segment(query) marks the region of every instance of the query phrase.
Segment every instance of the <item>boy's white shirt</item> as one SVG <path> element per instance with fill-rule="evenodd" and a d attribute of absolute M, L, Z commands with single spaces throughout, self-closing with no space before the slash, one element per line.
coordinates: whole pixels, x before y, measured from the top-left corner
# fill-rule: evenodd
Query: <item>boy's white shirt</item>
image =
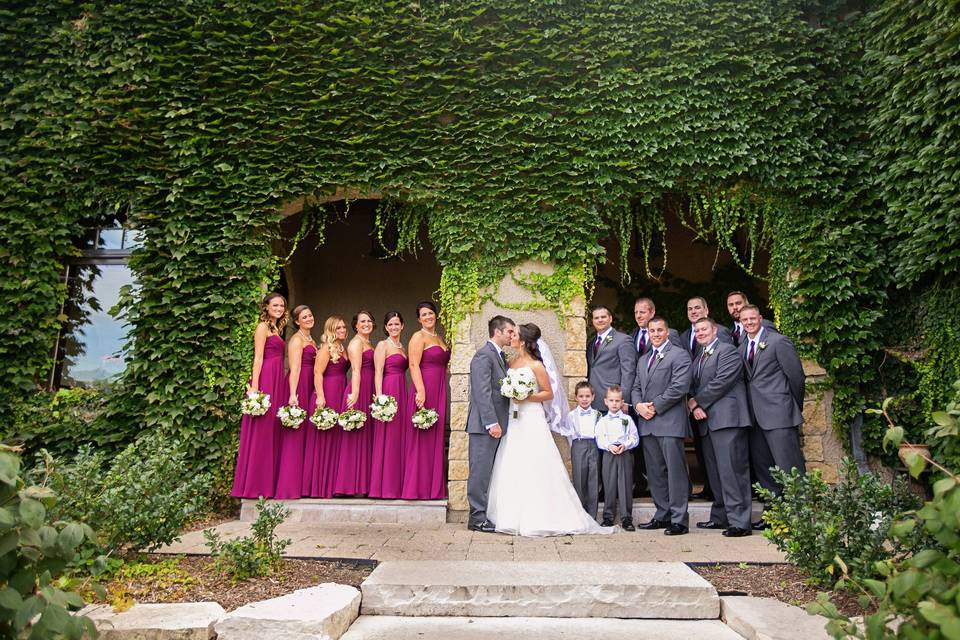
<path fill-rule="evenodd" d="M 578 438 L 595 438 L 596 434 L 596 425 L 599 413 L 597 409 L 589 408 L 592 414 L 580 416 L 581 409 L 578 404 L 567 415 L 568 423 L 576 434 Z"/>
<path fill-rule="evenodd" d="M 630 416 L 621 411 L 617 416 L 612 418 L 609 414 L 602 416 L 596 424 L 596 440 L 598 448 L 608 451 L 610 446 L 623 444 L 626 451 L 635 448 L 639 443 L 639 435 L 635 424 Z M 627 420 L 624 426 L 623 420 Z"/>

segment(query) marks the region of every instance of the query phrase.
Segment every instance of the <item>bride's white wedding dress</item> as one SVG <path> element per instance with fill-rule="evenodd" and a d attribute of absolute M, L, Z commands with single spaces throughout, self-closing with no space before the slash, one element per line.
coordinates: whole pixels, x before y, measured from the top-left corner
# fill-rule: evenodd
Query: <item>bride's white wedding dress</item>
<path fill-rule="evenodd" d="M 602 527 L 584 511 L 570 480 L 550 431 L 542 404 L 538 402 L 511 402 L 509 423 L 497 451 L 488 494 L 487 516 L 499 532 L 523 536 L 550 536 L 574 534 L 593 534 L 614 533 L 615 527 Z M 530 366 L 511 370 L 512 375 L 528 376 L 536 386 L 536 379 Z"/>

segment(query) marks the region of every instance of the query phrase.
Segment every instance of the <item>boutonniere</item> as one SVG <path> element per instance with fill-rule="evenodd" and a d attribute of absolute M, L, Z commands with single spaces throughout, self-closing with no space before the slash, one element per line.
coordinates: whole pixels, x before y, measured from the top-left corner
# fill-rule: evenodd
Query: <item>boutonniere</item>
<path fill-rule="evenodd" d="M 612 343 L 613 339 L 612 335 L 607 335 L 604 339 L 602 344 L 606 345 Z"/>
<path fill-rule="evenodd" d="M 663 360 L 665 356 L 663 352 L 662 351 L 658 351 L 656 356 L 658 361 L 659 361 Z"/>
<path fill-rule="evenodd" d="M 757 346 L 758 346 L 759 350 L 763 350 L 767 348 L 767 344 L 766 343 L 761 341 L 762 342 L 759 342 Z"/>
<path fill-rule="evenodd" d="M 715 350 L 713 347 L 709 347 L 705 349 L 705 353 L 707 357 L 711 356 L 714 354 Z"/>
<path fill-rule="evenodd" d="M 625 418 L 621 418 L 621 422 L 623 427 L 626 428 L 628 423 L 627 419 Z"/>

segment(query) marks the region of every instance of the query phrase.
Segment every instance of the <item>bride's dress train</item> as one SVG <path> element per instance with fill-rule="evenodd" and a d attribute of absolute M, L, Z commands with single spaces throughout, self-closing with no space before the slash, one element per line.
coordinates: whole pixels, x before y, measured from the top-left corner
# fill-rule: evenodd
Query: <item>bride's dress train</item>
<path fill-rule="evenodd" d="M 550 536 L 576 534 L 603 534 L 615 532 L 615 527 L 602 527 L 584 511 L 570 480 L 550 431 L 542 404 L 535 402 L 511 403 L 509 425 L 498 448 L 494 464 L 488 496 L 487 516 L 499 532 L 523 536 Z M 535 379 L 529 366 L 517 370 Z"/>

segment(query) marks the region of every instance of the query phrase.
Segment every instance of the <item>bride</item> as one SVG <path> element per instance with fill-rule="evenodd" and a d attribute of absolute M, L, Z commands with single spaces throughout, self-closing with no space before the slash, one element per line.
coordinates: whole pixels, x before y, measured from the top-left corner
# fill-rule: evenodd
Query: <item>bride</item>
<path fill-rule="evenodd" d="M 526 378 L 535 383 L 536 391 L 522 401 L 511 401 L 509 423 L 496 454 L 488 497 L 487 516 L 499 532 L 524 536 L 543 536 L 615 532 L 614 527 L 602 527 L 584 511 L 568 476 L 550 431 L 547 408 L 558 425 L 562 423 L 567 409 L 551 405 L 554 396 L 550 378 L 553 373 L 554 385 L 559 382 L 552 356 L 540 337 L 541 331 L 534 323 L 519 325 L 511 344 L 518 354 L 511 360 L 508 375 Z M 545 364 L 541 349 L 545 349 L 551 372 Z"/>

